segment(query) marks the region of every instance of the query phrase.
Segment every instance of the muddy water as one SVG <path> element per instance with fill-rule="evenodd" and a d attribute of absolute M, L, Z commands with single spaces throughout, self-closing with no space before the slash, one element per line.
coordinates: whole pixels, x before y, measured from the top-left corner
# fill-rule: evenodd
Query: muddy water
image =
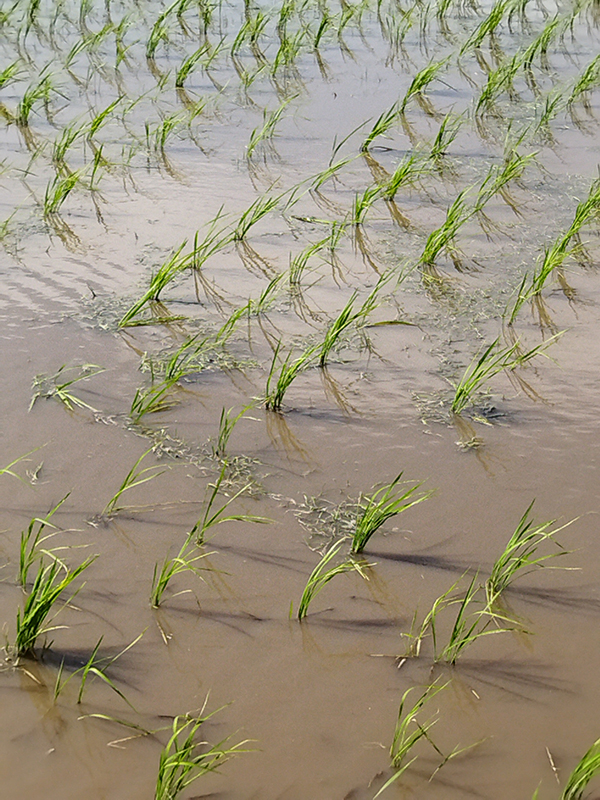
<path fill-rule="evenodd" d="M 3 466 L 26 454 L 0 481 L 3 576 L 0 605 L 9 646 L 24 593 L 16 583 L 21 531 L 70 493 L 53 518 L 58 530 L 48 544 L 71 568 L 95 554 L 83 587 L 39 641 L 35 658 L 7 659 L 2 675 L 1 774 L 6 797 L 152 798 L 160 753 L 175 715 L 222 709 L 201 728 L 207 742 L 244 743 L 240 754 L 187 789 L 187 796 L 272 800 L 371 799 L 392 774 L 388 752 L 404 691 L 447 682 L 419 719 L 439 718 L 430 734 L 443 755 L 464 749 L 436 773 L 441 757 L 422 741 L 410 755 L 418 758 L 382 797 L 496 799 L 557 797 L 578 759 L 599 735 L 597 682 L 600 551 L 598 544 L 598 226 L 592 216 L 581 231 L 582 246 L 544 286 L 542 304 L 524 304 L 513 327 L 528 348 L 563 332 L 552 348 L 518 373 L 535 394 L 502 373 L 485 384 L 458 420 L 449 414 L 453 386 L 483 343 L 509 334 L 501 318 L 538 258 L 570 224 L 598 171 L 598 90 L 567 100 L 599 48 L 594 5 L 573 9 L 540 4 L 505 17 L 493 36 L 457 55 L 491 8 L 453 5 L 439 18 L 436 5 L 331 7 L 319 51 L 313 45 L 324 11 L 317 3 L 289 9 L 288 38 L 300 37 L 296 56 L 280 51 L 276 23 L 281 7 L 182 5 L 177 13 L 162 6 L 43 4 L 8 9 L 0 31 L 2 66 L 18 65 L 1 90 L 3 155 L 0 354 L 4 378 L 0 395 Z M 571 554 L 517 580 L 503 601 L 521 631 L 482 637 L 453 666 L 434 662 L 429 639 L 418 657 L 402 661 L 411 628 L 454 583 L 464 592 L 472 574 L 483 580 L 533 499 L 537 521 L 579 519 L 557 537 Z M 289 614 L 324 549 L 343 533 L 348 503 L 399 474 L 433 492 L 431 498 L 387 522 L 366 547 L 366 577 L 340 574 L 314 600 L 302 625 Z M 291 288 L 286 274 L 260 314 L 243 315 L 230 336 L 170 391 L 173 407 L 132 420 L 131 404 L 138 387 L 150 387 L 149 356 L 158 361 L 194 335 L 211 338 L 233 312 L 261 294 L 304 248 L 325 238 L 346 220 L 334 259 L 323 246 Z M 213 453 L 221 411 L 253 403 L 230 437 L 222 502 L 246 486 L 231 513 L 269 518 L 270 524 L 232 520 L 211 529 L 200 573 L 175 576 L 158 611 L 148 605 L 154 565 L 177 551 L 205 508 L 207 493 L 225 463 Z M 256 198 L 286 194 L 242 242 L 229 242 L 206 261 L 197 280 L 185 269 L 160 294 L 169 322 L 119 328 L 118 321 L 181 242 L 204 237 L 214 216 L 229 232 Z M 366 325 L 349 327 L 326 372 L 311 366 L 293 382 L 280 413 L 265 410 L 262 399 L 277 340 L 283 353 L 316 344 L 355 291 L 360 302 L 386 277 Z M 426 241 L 462 189 L 472 204 L 490 168 L 501 164 L 512 140 L 520 156 L 538 152 L 520 176 L 465 222 L 430 272 L 415 268 Z M 532 64 L 532 78 L 520 70 L 485 115 L 474 112 L 486 75 L 528 46 L 557 12 L 567 27 Z M 399 218 L 379 196 L 357 230 L 347 219 L 355 196 L 380 182 L 411 154 L 425 166 L 395 197 Z M 30 409 L 33 378 L 84 364 L 100 365 L 104 371 L 70 388 L 88 406 L 71 411 L 55 398 L 40 397 Z M 376 118 L 403 97 L 418 69 L 447 58 L 441 73 L 362 157 L 359 148 Z M 101 636 L 100 655 L 114 656 L 143 634 L 110 668 L 108 676 L 130 704 L 99 679 L 90 679 L 80 704 L 78 673 L 55 698 L 55 686 L 84 665 Z M 140 466 L 156 467 L 156 477 L 126 492 L 112 518 L 100 514 L 133 465 L 151 447 Z M 457 135 L 437 162 L 428 155 L 445 114 L 463 115 Z M 204 43 L 203 14 L 210 45 L 177 94 L 174 72 Z M 50 82 L 34 101 L 28 124 L 16 124 L 19 102 L 46 74 Z M 274 131 L 247 157 L 250 136 L 280 107 Z M 349 161 L 316 192 L 307 192 L 316 175 L 341 159 Z M 555 96 L 564 97 L 546 128 L 535 126 Z M 259 24 L 268 18 L 255 46 L 238 32 Z M 54 144 L 80 127 L 61 162 Z M 146 59 L 152 29 L 161 34 L 154 58 Z M 53 192 L 78 175 L 61 205 Z M 452 614 L 441 619 L 439 637 L 448 637 Z M 96 116 L 118 99 L 113 114 Z M 148 307 L 136 319 L 152 323 Z"/>

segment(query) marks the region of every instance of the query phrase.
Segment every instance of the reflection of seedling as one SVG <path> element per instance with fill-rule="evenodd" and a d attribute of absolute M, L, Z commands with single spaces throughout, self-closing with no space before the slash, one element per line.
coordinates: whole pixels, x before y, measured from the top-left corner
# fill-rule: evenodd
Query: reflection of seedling
<path fill-rule="evenodd" d="M 358 505 L 359 509 L 352 541 L 352 552 L 357 553 L 362 552 L 372 536 L 387 520 L 396 516 L 405 510 L 431 497 L 432 491 L 415 494 L 422 484 L 418 483 L 402 491 L 402 484 L 398 485 L 404 473 L 400 473 L 391 483 L 383 486 L 373 494 L 361 496 Z"/>
<path fill-rule="evenodd" d="M 302 620 L 306 617 L 310 603 L 319 592 L 337 575 L 352 571 L 358 572 L 363 578 L 368 579 L 364 571 L 364 565 L 349 559 L 333 567 L 327 568 L 329 563 L 335 558 L 346 540 L 342 539 L 332 545 L 319 562 L 310 575 L 299 603 L 297 614 L 298 619 Z M 290 612 L 290 617 L 294 611 L 291 605 Z"/>
<path fill-rule="evenodd" d="M 122 508 L 118 503 L 123 493 L 131 489 L 157 477 L 165 470 L 157 465 L 137 470 L 143 459 L 154 449 L 149 447 L 137 460 L 131 469 L 127 474 L 120 487 L 107 504 L 102 512 L 102 516 L 109 517 L 119 512 Z"/>
<path fill-rule="evenodd" d="M 71 393 L 70 388 L 73 384 L 94 376 L 104 371 L 101 367 L 91 364 L 85 364 L 78 367 L 68 367 L 63 364 L 53 376 L 38 375 L 33 379 L 33 394 L 29 409 L 31 410 L 38 398 L 55 398 L 64 404 L 66 408 L 72 411 L 75 407 L 84 408 L 96 412 L 96 409 Z M 75 373 L 74 377 L 66 379 L 68 375 Z"/>

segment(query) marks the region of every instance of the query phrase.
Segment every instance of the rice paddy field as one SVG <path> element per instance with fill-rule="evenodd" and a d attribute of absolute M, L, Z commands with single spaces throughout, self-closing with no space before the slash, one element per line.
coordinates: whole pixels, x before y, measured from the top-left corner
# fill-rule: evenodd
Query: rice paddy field
<path fill-rule="evenodd" d="M 395 800 L 539 800 L 592 798 L 600 763 L 599 622 L 600 277 L 600 6 L 596 0 L 230 0 L 80 0 L 9 0 L 0 7 L 0 79 L 1 551 L 0 614 L 4 635 L 1 675 L 0 768 L 4 797 L 58 799 Z"/>

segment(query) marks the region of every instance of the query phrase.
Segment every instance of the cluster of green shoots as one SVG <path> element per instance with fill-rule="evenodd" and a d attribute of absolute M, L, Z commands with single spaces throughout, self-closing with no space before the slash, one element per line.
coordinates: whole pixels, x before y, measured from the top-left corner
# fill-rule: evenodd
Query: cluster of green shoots
<path fill-rule="evenodd" d="M 430 497 L 432 492 L 418 492 L 421 483 L 409 485 L 400 483 L 403 473 L 400 473 L 392 482 L 381 487 L 369 495 L 361 495 L 355 505 L 353 517 L 353 531 L 350 541 L 349 553 L 346 559 L 339 563 L 330 564 L 339 560 L 337 556 L 346 544 L 346 538 L 339 539 L 326 551 L 308 579 L 298 606 L 297 617 L 301 621 L 306 617 L 310 603 L 333 578 L 340 574 L 355 571 L 367 580 L 366 569 L 369 565 L 356 559 L 357 555 L 361 554 L 374 534 L 389 520 Z M 293 613 L 293 604 L 290 608 L 290 617 Z"/>

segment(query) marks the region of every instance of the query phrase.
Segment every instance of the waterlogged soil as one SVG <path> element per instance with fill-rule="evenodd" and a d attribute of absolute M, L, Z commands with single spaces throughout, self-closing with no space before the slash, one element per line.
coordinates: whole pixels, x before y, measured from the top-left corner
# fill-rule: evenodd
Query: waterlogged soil
<path fill-rule="evenodd" d="M 416 3 L 152 4 L 17 2 L 0 11 L 2 173 L 0 177 L 1 450 L 2 568 L 0 611 L 6 642 L 1 675 L 0 768 L 4 797 L 140 799 L 154 797 L 161 753 L 178 715 L 218 712 L 202 725 L 200 741 L 238 751 L 180 795 L 238 800 L 371 800 L 394 774 L 389 754 L 404 693 L 404 715 L 428 685 L 445 686 L 416 717 L 421 726 L 436 722 L 400 764 L 416 759 L 380 795 L 389 798 L 532 798 L 558 798 L 578 760 L 600 735 L 598 682 L 600 369 L 598 199 L 600 75 L 598 5 Z M 472 580 L 482 584 L 532 501 L 532 518 L 567 526 L 555 538 L 569 553 L 522 572 L 502 597 L 501 616 L 451 664 L 439 656 L 451 633 L 457 603 L 439 615 L 435 647 L 430 631 L 417 654 L 414 635 L 437 597 L 462 598 Z M 329 546 L 355 530 L 357 502 L 401 474 L 431 497 L 387 521 L 365 546 L 362 571 L 337 575 L 314 599 L 302 623 L 295 617 L 307 578 Z M 15 654 L 16 624 L 39 566 L 60 558 L 61 573 L 97 556 L 54 607 L 32 653 Z M 242 517 L 209 527 L 195 567 L 174 576 L 155 610 L 149 601 L 155 567 L 176 556 L 219 483 L 213 512 L 237 495 L 222 515 Z M 497 339 L 496 349 L 544 347 L 536 358 L 480 382 L 460 415 L 450 413 L 455 387 L 469 364 Z M 538 291 L 529 291 L 546 254 L 574 223 L 577 206 L 596 190 L 595 204 Z M 197 358 L 142 415 L 134 402 L 164 380 L 165 359 L 187 343 Z M 46 526 L 25 590 L 17 584 L 22 531 L 60 504 Z M 343 331 L 321 369 L 313 350 L 352 297 L 355 311 L 371 296 L 371 307 Z M 313 352 L 275 411 L 264 406 L 282 363 Z M 459 197 L 462 222 L 433 255 L 421 255 Z M 274 206 L 242 232 L 242 214 L 269 197 Z M 158 293 L 144 294 L 168 260 L 180 264 Z M 217 446 L 222 413 L 240 417 L 224 449 Z M 82 672 L 95 647 L 107 680 L 91 672 L 80 696 Z M 392 197 L 388 180 L 404 159 L 413 171 Z M 138 461 L 139 482 L 109 505 Z M 437 63 L 437 72 L 411 95 L 412 79 Z M 516 170 L 501 185 L 497 175 L 511 162 Z M 495 79 L 500 87 L 486 104 L 481 98 Z M 537 556 L 562 552 L 546 541 Z M 479 592 L 470 620 L 484 610 Z M 350 553 L 346 538 L 334 564 Z"/>

